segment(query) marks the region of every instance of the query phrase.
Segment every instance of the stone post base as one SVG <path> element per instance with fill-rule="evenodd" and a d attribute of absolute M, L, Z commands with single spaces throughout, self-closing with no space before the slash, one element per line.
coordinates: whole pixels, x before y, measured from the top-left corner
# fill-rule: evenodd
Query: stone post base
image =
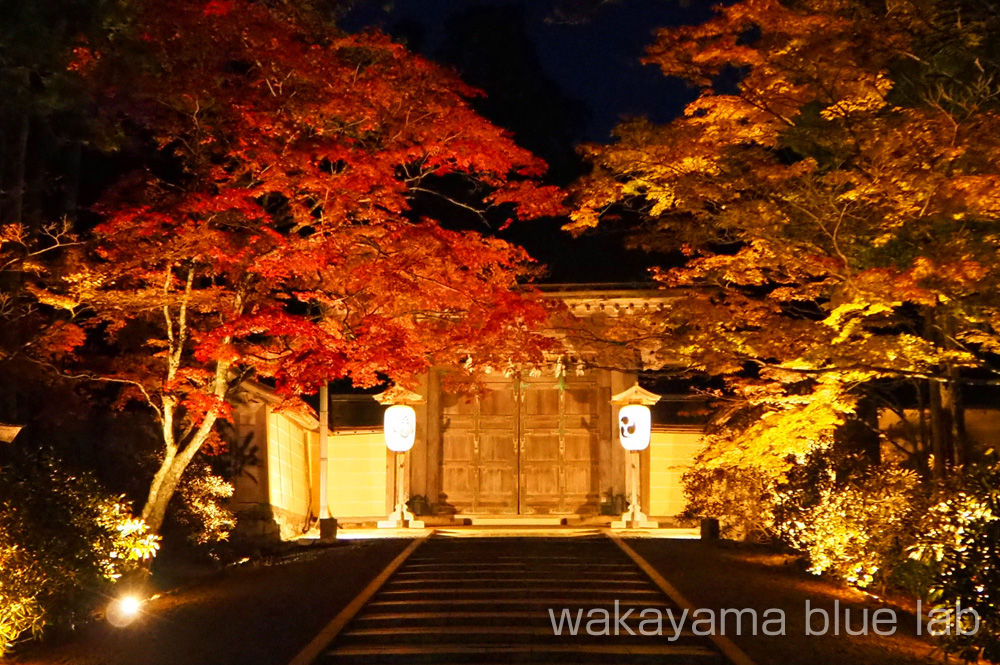
<path fill-rule="evenodd" d="M 320 543 L 331 543 L 336 541 L 338 524 L 336 518 L 322 518 L 319 520 L 320 532 Z"/>
<path fill-rule="evenodd" d="M 659 528 L 659 523 L 655 521 L 645 520 L 621 520 L 619 521 L 613 521 L 610 526 L 611 529 L 655 529 Z"/>
<path fill-rule="evenodd" d="M 637 528 L 646 529 L 655 529 L 659 528 L 658 522 L 649 520 L 642 512 L 636 509 L 630 509 L 622 515 L 620 520 L 613 521 L 609 527 L 613 529 L 633 529 Z"/>
<path fill-rule="evenodd" d="M 379 528 L 424 528 L 424 522 L 415 519 L 413 514 L 404 507 L 398 507 L 395 511 L 388 516 L 386 520 L 379 521 L 376 526 Z"/>

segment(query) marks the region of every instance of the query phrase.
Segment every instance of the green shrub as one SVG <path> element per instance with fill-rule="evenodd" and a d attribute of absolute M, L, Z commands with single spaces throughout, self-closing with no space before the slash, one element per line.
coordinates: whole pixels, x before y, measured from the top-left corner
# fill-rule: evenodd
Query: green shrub
<path fill-rule="evenodd" d="M 953 612 L 957 604 L 975 610 L 981 622 L 976 634 L 963 635 L 952 633 L 940 636 L 947 650 L 958 654 L 968 661 L 976 661 L 981 657 L 991 661 L 1000 661 L 1000 463 L 991 455 L 989 461 L 968 470 L 965 475 L 940 489 L 936 501 L 920 520 L 916 545 L 911 548 L 911 555 L 930 569 L 930 599 L 934 609 Z M 965 625 L 964 630 L 970 630 L 973 626 Z"/>
<path fill-rule="evenodd" d="M 682 480 L 687 501 L 687 506 L 684 516 L 696 518 L 714 518 L 719 520 L 722 535 L 728 538 L 744 540 L 768 540 L 774 535 L 774 500 L 775 482 L 773 477 L 752 469 L 723 468 L 705 469 L 695 466 L 684 474 Z"/>
<path fill-rule="evenodd" d="M 867 588 L 878 580 L 884 584 L 900 563 L 906 559 L 907 548 L 911 545 L 921 502 L 920 480 L 916 473 L 891 465 L 864 467 L 856 464 L 853 470 L 839 478 L 837 471 L 827 467 L 783 487 L 778 493 L 777 528 L 787 543 L 809 556 L 810 572 L 831 574 L 856 587 Z"/>
<path fill-rule="evenodd" d="M 190 465 L 178 488 L 173 518 L 190 544 L 198 546 L 207 545 L 227 540 L 236 523 L 235 515 L 225 504 L 226 500 L 232 497 L 234 490 L 233 486 L 220 477 L 214 474 L 208 464 L 196 462 Z"/>
<path fill-rule="evenodd" d="M 45 576 L 37 562 L 11 541 L 9 534 L 0 533 L 0 656 L 4 655 L 10 648 L 18 637 L 24 633 L 29 633 L 36 637 L 41 634 L 45 621 L 45 613 L 38 599 L 45 582 Z M 7 504 L 0 506 L 6 511 Z"/>
<path fill-rule="evenodd" d="M 69 473 L 53 461 L 19 458 L 0 470 L 0 655 L 6 653 L 18 639 L 26 635 L 38 637 L 46 626 L 58 625 L 71 626 L 84 616 L 118 578 L 154 555 L 158 547 L 158 537 L 147 532 L 145 523 L 132 517 L 129 507 L 121 498 L 106 495 L 90 475 Z"/>

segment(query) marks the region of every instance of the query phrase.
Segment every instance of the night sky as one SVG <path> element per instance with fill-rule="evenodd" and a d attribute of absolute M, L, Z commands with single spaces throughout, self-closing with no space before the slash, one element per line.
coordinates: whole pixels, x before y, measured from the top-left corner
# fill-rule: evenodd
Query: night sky
<path fill-rule="evenodd" d="M 410 48 L 434 60 L 448 62 L 441 52 L 450 25 L 463 14 L 486 13 L 500 9 L 519 14 L 543 75 L 554 82 L 568 96 L 583 103 L 588 115 L 585 127 L 576 139 L 600 142 L 606 140 L 621 116 L 642 115 L 657 121 L 666 121 L 677 115 L 691 95 L 682 83 L 664 78 L 655 67 L 639 63 L 656 27 L 699 22 L 711 17 L 712 2 L 695 0 L 686 8 L 676 0 L 622 0 L 597 6 L 571 23 L 557 13 L 559 3 L 551 0 L 398 0 L 394 2 L 365 3 L 349 14 L 343 26 L 352 31 L 370 27 L 377 27 L 407 43 Z M 449 62 L 461 71 L 463 63 Z"/>
<path fill-rule="evenodd" d="M 550 163 L 552 181 L 566 185 L 585 170 L 574 149 L 581 142 L 610 142 L 612 130 L 622 117 L 645 116 L 662 123 L 678 115 L 694 93 L 678 81 L 665 78 L 656 68 L 639 63 L 656 27 L 703 21 L 711 15 L 711 3 L 698 0 L 618 0 L 399 0 L 392 2 L 363 2 L 345 17 L 342 26 L 351 32 L 377 27 L 424 56 L 456 69 L 465 82 L 486 91 L 487 98 L 474 102 L 478 111 L 495 123 L 514 132 L 517 141 Z M 658 261 L 640 252 L 621 252 L 627 229 L 610 223 L 576 241 L 560 230 L 562 219 L 513 226 L 502 236 L 524 246 L 550 269 L 545 282 L 645 281 L 646 268 Z"/>

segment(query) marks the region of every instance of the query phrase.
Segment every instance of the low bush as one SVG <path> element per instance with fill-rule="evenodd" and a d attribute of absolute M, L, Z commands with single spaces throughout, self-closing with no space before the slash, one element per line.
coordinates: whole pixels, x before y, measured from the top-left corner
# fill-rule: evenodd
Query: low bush
<path fill-rule="evenodd" d="M 233 496 L 234 487 L 224 479 L 214 474 L 210 466 L 202 462 L 196 462 L 189 466 L 178 488 L 174 503 L 172 517 L 190 545 L 198 546 L 208 546 L 228 539 L 231 532 L 236 526 L 235 514 L 225 505 L 225 501 Z"/>
<path fill-rule="evenodd" d="M 46 627 L 73 625 L 88 614 L 107 593 L 116 580 L 156 554 L 159 538 L 147 532 L 145 523 L 133 517 L 129 506 L 122 498 L 106 494 L 90 475 L 71 473 L 52 460 L 21 457 L 0 468 L 0 656 L 9 651 L 17 640 L 27 637 L 38 637 Z"/>
<path fill-rule="evenodd" d="M 722 536 L 738 540 L 770 540 L 774 534 L 774 507 L 775 481 L 773 477 L 752 469 L 724 468 L 705 469 L 695 466 L 683 475 L 684 490 L 688 501 L 684 517 L 695 518 L 714 518 L 719 520 Z"/>
<path fill-rule="evenodd" d="M 916 543 L 911 549 L 911 556 L 929 568 L 929 597 L 934 609 L 953 616 L 957 607 L 975 610 L 979 621 L 978 631 L 973 632 L 973 616 L 965 614 L 961 631 L 956 630 L 940 635 L 947 650 L 971 662 L 981 658 L 1000 663 L 1000 463 L 992 454 L 987 461 L 967 470 L 963 476 L 940 489 L 933 505 L 924 514 L 916 530 Z"/>
<path fill-rule="evenodd" d="M 892 465 L 875 466 L 839 479 L 835 470 L 828 469 L 810 480 L 806 486 L 787 485 L 779 491 L 776 528 L 785 541 L 808 556 L 811 572 L 832 574 L 853 586 L 866 589 L 877 582 L 884 587 L 894 571 L 907 557 L 908 548 L 912 543 L 921 503 L 920 481 L 916 473 Z"/>

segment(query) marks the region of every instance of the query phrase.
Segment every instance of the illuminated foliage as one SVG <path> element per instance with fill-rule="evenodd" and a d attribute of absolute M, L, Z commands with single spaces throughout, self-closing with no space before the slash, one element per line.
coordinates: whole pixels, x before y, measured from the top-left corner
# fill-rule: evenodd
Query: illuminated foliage
<path fill-rule="evenodd" d="M 62 282 L 43 297 L 58 298 L 107 354 L 80 360 L 81 372 L 126 386 L 128 396 L 148 403 L 162 425 L 164 454 L 142 515 L 155 530 L 186 467 L 200 449 L 216 441 L 213 424 L 227 415 L 226 392 L 249 372 L 273 378 L 282 394 L 312 392 L 321 381 L 345 377 L 364 387 L 388 378 L 404 384 L 435 363 L 474 357 L 480 365 L 538 361 L 547 341 L 529 331 L 545 321 L 546 312 L 526 286 L 536 268 L 523 250 L 477 232 L 448 230 L 423 211 L 452 210 L 497 224 L 560 212 L 560 191 L 536 183 L 546 166 L 472 111 L 466 100 L 478 92 L 379 34 L 352 36 L 336 32 L 288 3 L 170 1 L 140 3 L 132 26 L 86 59 L 86 73 L 108 124 L 154 142 L 159 157 L 122 183 L 99 204 L 103 218 L 90 253 L 65 262 Z"/>
<path fill-rule="evenodd" d="M 963 479 L 954 481 L 940 491 L 918 524 L 911 556 L 929 566 L 930 598 L 936 609 L 953 613 L 956 604 L 976 610 L 981 620 L 980 630 L 974 634 L 941 636 L 949 649 L 970 662 L 982 658 L 992 661 L 1000 659 L 1000 542 L 1000 467 L 991 451 L 987 460 L 971 469 Z M 973 626 L 965 624 L 964 629 L 971 633 Z"/>
<path fill-rule="evenodd" d="M 775 523 L 774 510 L 776 481 L 773 476 L 748 468 L 707 469 L 695 463 L 684 474 L 682 480 L 687 501 L 686 512 L 692 516 L 720 519 L 720 534 L 725 537 L 740 540 L 769 540 L 775 536 Z"/>
<path fill-rule="evenodd" d="M 47 625 L 57 624 L 70 625 L 84 616 L 99 591 L 107 588 L 121 576 L 156 554 L 160 541 L 142 521 L 133 517 L 129 506 L 122 498 L 105 495 L 93 479 L 85 475 L 70 474 L 51 461 L 18 460 L 0 471 L 0 654 L 6 653 L 23 634 L 38 637 Z"/>
<path fill-rule="evenodd" d="M 206 464 L 200 464 L 196 461 L 189 468 L 178 489 L 176 498 L 180 504 L 174 517 L 183 525 L 188 539 L 193 545 L 207 545 L 227 540 L 231 531 L 237 525 L 233 512 L 226 507 L 225 500 L 231 498 L 234 492 L 233 486 L 220 477 L 212 474 L 211 468 Z"/>
<path fill-rule="evenodd" d="M 661 347 L 643 355 L 730 379 L 729 391 L 768 416 L 745 431 L 712 438 L 705 459 L 783 466 L 785 456 L 825 447 L 875 381 L 918 381 L 929 402 L 930 446 L 937 477 L 970 458 L 962 422 L 961 391 L 974 368 L 997 374 L 991 355 L 1000 347 L 1000 274 L 996 262 L 1000 139 L 994 52 L 997 16 L 977 5 L 956 10 L 931 1 L 909 0 L 885 6 L 855 2 L 746 0 L 717 9 L 717 16 L 704 24 L 659 30 L 645 61 L 689 82 L 700 93 L 681 117 L 662 127 L 640 119 L 618 127 L 616 143 L 586 149 L 596 168 L 580 186 L 570 231 L 582 232 L 625 206 L 640 210 L 647 218 L 634 243 L 655 251 L 681 250 L 685 264 L 655 274 L 665 286 L 678 287 L 678 301 L 664 315 L 648 317 Z"/>
<path fill-rule="evenodd" d="M 83 342 L 83 332 L 78 326 L 66 321 L 53 322 L 40 311 L 39 304 L 55 308 L 73 305 L 70 301 L 61 299 L 57 294 L 46 292 L 38 286 L 50 275 L 52 267 L 48 260 L 62 251 L 77 244 L 77 237 L 68 221 L 48 224 L 33 232 L 25 224 L 13 223 L 0 226 L 0 282 L 5 287 L 0 290 L 0 320 L 6 334 L 0 342 L 0 362 L 8 360 L 26 347 L 37 345 L 43 359 L 48 361 L 70 353 Z"/>
<path fill-rule="evenodd" d="M 921 503 L 917 500 L 919 480 L 915 472 L 887 465 L 839 482 L 831 469 L 816 479 L 808 493 L 811 500 L 804 505 L 795 505 L 804 493 L 779 490 L 775 500 L 781 505 L 782 518 L 777 525 L 783 538 L 808 555 L 811 573 L 829 573 L 856 587 L 865 588 L 872 586 L 878 578 L 884 583 L 887 576 L 905 555 L 906 547 L 910 544 Z"/>
<path fill-rule="evenodd" d="M 853 411 L 855 399 L 843 391 L 841 384 L 824 376 L 814 385 L 807 384 L 797 392 L 785 390 L 786 386 L 778 386 L 772 383 L 740 383 L 737 393 L 757 416 L 748 423 L 738 422 L 712 433 L 712 443 L 699 454 L 697 461 L 699 467 L 711 469 L 737 468 L 752 469 L 779 480 L 784 479 L 786 471 L 797 461 L 801 462 L 810 454 L 827 450 L 833 445 L 837 427 L 844 422 L 845 414 Z"/>
<path fill-rule="evenodd" d="M 660 29 L 644 61 L 688 82 L 698 95 L 681 117 L 661 127 L 641 118 L 621 125 L 611 145 L 586 147 L 594 172 L 579 185 L 570 231 L 581 233 L 625 211 L 641 214 L 633 245 L 683 257 L 653 275 L 676 296 L 668 309 L 638 316 L 632 336 L 610 341 L 660 365 L 724 378 L 725 388 L 715 395 L 721 408 L 686 484 L 692 510 L 722 518 L 743 534 L 779 532 L 809 555 L 812 566 L 864 587 L 904 566 L 898 557 L 918 534 L 914 510 L 953 474 L 965 474 L 980 453 L 970 447 L 964 427 L 963 392 L 977 384 L 998 385 L 1000 337 L 1000 232 L 1000 111 L 998 45 L 1000 18 L 991 3 L 910 0 L 880 4 L 854 0 L 743 0 L 718 7 L 714 18 L 702 24 Z M 991 614 L 992 601 L 966 579 L 996 589 L 993 522 L 967 516 L 961 500 L 942 495 L 948 522 L 963 528 L 924 530 L 941 564 L 936 584 L 943 604 L 958 598 Z M 875 406 L 904 389 L 922 414 L 906 470 L 881 465 Z M 838 461 L 848 452 L 863 462 L 828 476 L 800 477 L 814 460 Z M 965 656 L 974 655 L 997 634 L 994 623 Z M 958 534 L 966 544 L 965 559 L 950 540 Z"/>

